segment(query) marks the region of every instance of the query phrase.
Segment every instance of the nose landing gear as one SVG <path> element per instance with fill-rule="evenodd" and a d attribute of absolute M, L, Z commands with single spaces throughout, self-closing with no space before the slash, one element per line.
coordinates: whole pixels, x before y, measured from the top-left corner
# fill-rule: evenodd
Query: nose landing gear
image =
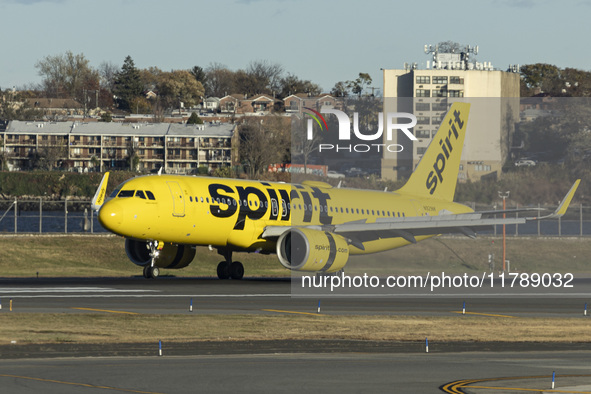
<path fill-rule="evenodd" d="M 156 279 L 160 274 L 159 267 L 155 266 L 155 261 L 159 254 L 158 248 L 159 244 L 157 241 L 153 241 L 146 244 L 150 251 L 149 255 L 150 257 L 150 264 L 145 266 L 143 270 L 143 276 L 148 279 L 151 278 Z"/>

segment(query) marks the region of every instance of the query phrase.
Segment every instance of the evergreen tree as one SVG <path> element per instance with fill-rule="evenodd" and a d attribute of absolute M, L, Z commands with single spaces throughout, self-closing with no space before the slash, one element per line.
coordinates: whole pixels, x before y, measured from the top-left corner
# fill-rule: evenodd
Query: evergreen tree
<path fill-rule="evenodd" d="M 187 124 L 203 124 L 203 120 L 196 114 L 198 113 L 193 112 L 187 121 Z"/>
<path fill-rule="evenodd" d="M 127 56 L 122 67 L 120 72 L 117 73 L 115 80 L 115 94 L 117 97 L 117 101 L 119 108 L 129 111 L 131 110 L 131 104 L 132 100 L 142 95 L 143 88 L 139 71 L 135 66 L 131 57 Z"/>

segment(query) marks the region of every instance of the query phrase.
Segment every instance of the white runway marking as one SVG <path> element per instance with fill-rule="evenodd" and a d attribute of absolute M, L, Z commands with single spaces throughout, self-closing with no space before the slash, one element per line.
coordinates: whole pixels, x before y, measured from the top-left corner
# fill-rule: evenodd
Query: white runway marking
<path fill-rule="evenodd" d="M 119 294 L 108 294 L 110 291 L 103 289 L 104 291 L 94 293 L 91 290 L 90 294 L 77 293 L 73 294 L 59 294 L 56 292 L 38 291 L 30 291 L 29 293 L 40 293 L 38 294 L 28 294 L 25 292 L 4 292 L 3 288 L 0 292 L 0 297 L 27 298 L 157 298 L 185 298 L 190 297 L 197 298 L 233 298 L 266 297 L 291 297 L 291 294 L 147 294 L 141 292 L 147 292 L 158 293 L 158 290 L 112 290 L 117 293 Z"/>
<path fill-rule="evenodd" d="M 0 288 L 0 295 L 26 294 L 29 293 L 134 293 L 157 292 L 156 290 L 132 290 L 108 288 L 96 287 L 36 287 L 32 288 L 16 287 L 14 288 Z"/>

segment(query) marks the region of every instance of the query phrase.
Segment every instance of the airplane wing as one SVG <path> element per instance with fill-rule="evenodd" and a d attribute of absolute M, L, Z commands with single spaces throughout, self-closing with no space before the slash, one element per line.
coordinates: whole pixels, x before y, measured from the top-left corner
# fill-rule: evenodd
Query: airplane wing
<path fill-rule="evenodd" d="M 510 224 L 523 224 L 530 220 L 552 219 L 561 217 L 566 211 L 580 181 L 577 180 L 554 213 L 543 217 L 521 218 L 483 218 L 483 215 L 490 214 L 490 211 L 458 214 L 444 214 L 436 216 L 407 217 L 403 218 L 382 218 L 373 223 L 367 223 L 363 220 L 333 225 L 318 225 L 296 226 L 291 227 L 302 227 L 339 234 L 346 238 L 350 244 L 364 251 L 363 243 L 380 239 L 400 237 L 412 243 L 417 243 L 416 237 L 421 236 L 447 234 L 462 234 L 472 238 L 476 237 L 476 231 L 488 229 L 495 225 Z M 262 238 L 269 238 L 278 237 L 290 228 L 289 226 L 267 226 L 262 234 Z M 505 211 L 498 211 L 495 213 L 502 213 Z"/>
<path fill-rule="evenodd" d="M 363 243 L 380 239 L 400 237 L 412 243 L 417 243 L 416 236 L 448 234 L 459 233 L 472 238 L 476 237 L 476 232 L 498 224 L 522 224 L 526 223 L 526 218 L 512 218 L 504 219 L 500 218 L 482 219 L 481 214 L 445 214 L 447 215 L 398 218 L 394 220 L 380 219 L 374 223 L 366 223 L 365 220 L 334 225 L 300 226 L 291 226 L 295 227 L 302 227 L 339 234 L 346 238 L 350 244 L 364 250 Z M 283 226 L 267 226 L 261 237 L 266 238 L 278 237 L 290 228 Z"/>

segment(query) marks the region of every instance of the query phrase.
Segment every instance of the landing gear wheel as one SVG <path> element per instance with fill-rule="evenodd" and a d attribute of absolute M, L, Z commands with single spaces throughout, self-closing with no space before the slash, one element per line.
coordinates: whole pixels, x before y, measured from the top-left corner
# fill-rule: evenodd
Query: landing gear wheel
<path fill-rule="evenodd" d="M 153 278 L 155 278 L 154 279 L 158 277 L 160 273 L 158 267 L 152 267 L 148 265 L 143 268 L 143 276 L 148 279 Z"/>
<path fill-rule="evenodd" d="M 151 278 L 155 278 L 154 279 L 158 277 L 160 273 L 158 267 L 150 267 L 150 274 Z"/>
<path fill-rule="evenodd" d="M 231 274 L 230 267 L 230 263 L 226 262 L 227 261 L 223 261 L 218 264 L 217 269 L 217 274 L 218 278 L 223 280 L 225 279 L 229 279 Z"/>
<path fill-rule="evenodd" d="M 244 267 L 242 263 L 240 262 L 234 262 L 230 264 L 230 276 L 232 279 L 239 280 L 243 278 L 244 274 Z"/>

